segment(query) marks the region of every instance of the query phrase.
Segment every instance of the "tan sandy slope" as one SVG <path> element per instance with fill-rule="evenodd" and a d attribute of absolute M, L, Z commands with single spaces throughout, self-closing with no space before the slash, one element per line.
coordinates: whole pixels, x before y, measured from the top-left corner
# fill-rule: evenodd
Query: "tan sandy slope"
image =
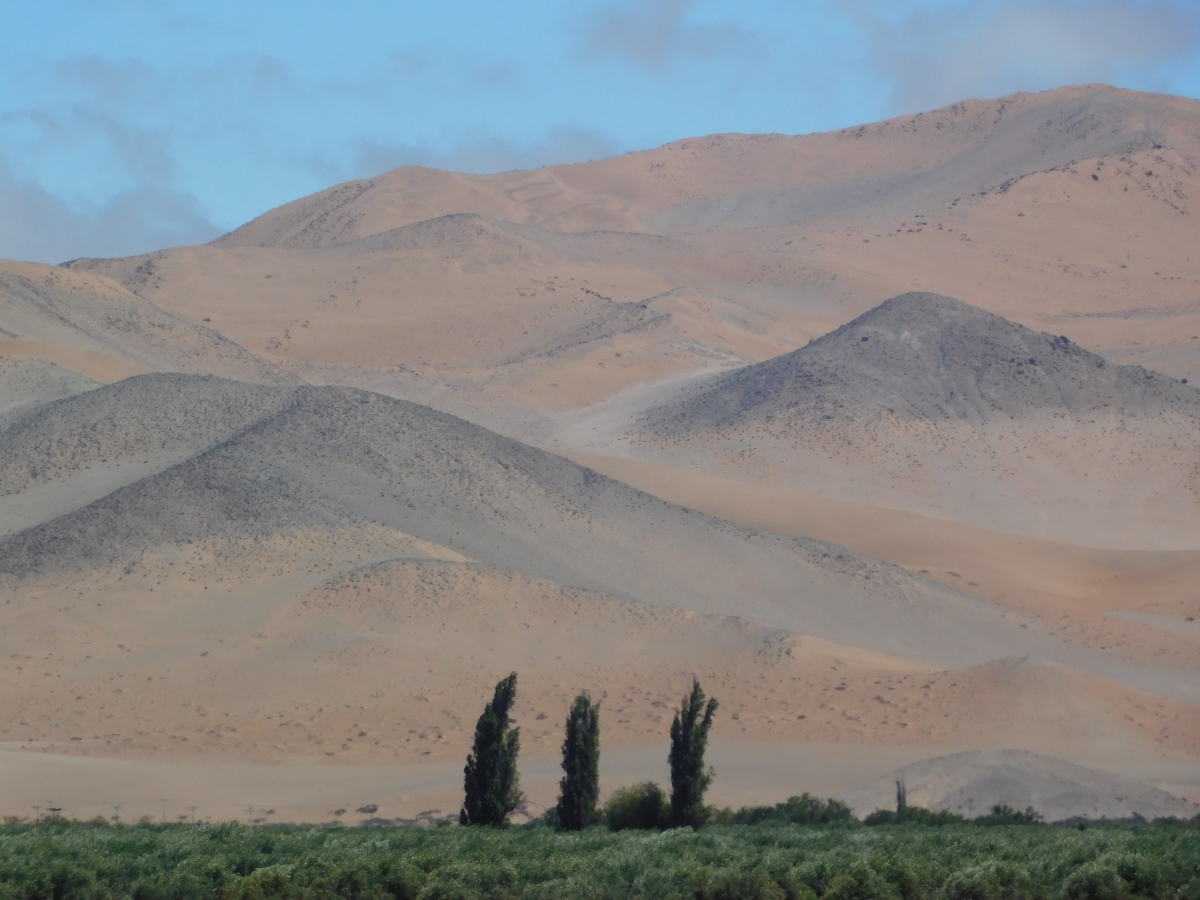
<path fill-rule="evenodd" d="M 188 324 L 106 278 L 44 265 L 0 261 L 0 356 L 39 359 L 76 371 L 80 377 L 73 382 L 81 391 L 91 382 L 110 382 L 150 371 L 181 371 L 202 374 L 218 373 L 249 381 L 278 384 L 296 380 L 209 328 Z M 5 388 L 5 403 L 17 403 L 25 390 L 31 402 L 44 397 L 36 382 L 8 382 Z M 60 391 L 67 384 L 59 378 Z"/>

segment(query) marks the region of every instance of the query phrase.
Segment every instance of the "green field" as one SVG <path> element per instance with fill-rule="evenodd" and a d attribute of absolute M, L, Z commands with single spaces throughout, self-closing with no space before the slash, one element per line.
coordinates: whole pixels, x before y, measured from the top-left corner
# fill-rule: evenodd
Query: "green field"
<path fill-rule="evenodd" d="M 596 828 L 570 835 L 545 827 L 417 829 L 215 825 L 113 825 L 51 822 L 0 827 L 0 898 L 139 898 L 492 898 L 826 898 L 830 900 L 1036 900 L 1117 900 L 1140 897 L 1162 900 L 1200 900 L 1200 828 L 1184 824 L 1059 826 L 1015 825 L 986 828 L 972 825 L 814 826 L 767 824 L 653 832 Z"/>

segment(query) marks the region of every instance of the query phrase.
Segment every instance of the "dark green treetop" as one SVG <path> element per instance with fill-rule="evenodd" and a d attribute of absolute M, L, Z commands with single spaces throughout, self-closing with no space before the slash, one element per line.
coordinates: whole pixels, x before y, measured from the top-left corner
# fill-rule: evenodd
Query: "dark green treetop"
<path fill-rule="evenodd" d="M 703 802 L 703 797 L 713 778 L 713 771 L 705 766 L 704 758 L 708 734 L 719 702 L 714 698 L 707 701 L 697 679 L 693 679 L 693 687 L 689 695 L 684 697 L 681 709 L 677 711 L 670 730 L 671 744 L 669 759 L 671 771 L 671 827 L 701 827 L 707 819 L 707 810 Z"/>
<path fill-rule="evenodd" d="M 460 815 L 460 824 L 501 826 L 506 824 L 508 815 L 524 800 L 519 788 L 517 765 L 520 741 L 519 728 L 512 728 L 509 712 L 515 699 L 517 675 L 515 671 L 497 684 L 492 701 L 487 704 L 476 725 L 473 749 L 468 757 L 464 772 L 465 799 Z"/>
<path fill-rule="evenodd" d="M 562 767 L 565 773 L 560 783 L 560 796 L 557 807 L 559 825 L 566 830 L 580 830 L 597 822 L 599 742 L 599 703 L 593 704 L 588 693 L 581 693 L 576 697 L 567 719 L 563 751 Z"/>

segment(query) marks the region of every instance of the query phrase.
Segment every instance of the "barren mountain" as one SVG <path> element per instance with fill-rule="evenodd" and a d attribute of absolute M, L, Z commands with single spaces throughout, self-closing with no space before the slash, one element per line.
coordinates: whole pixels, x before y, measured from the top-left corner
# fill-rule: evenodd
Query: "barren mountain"
<path fill-rule="evenodd" d="M 13 535 L 0 544 L 0 571 L 18 583 L 30 577 L 121 565 L 161 545 L 180 546 L 190 541 L 264 540 L 296 530 L 384 527 L 492 566 L 641 602 L 749 618 L 772 625 L 947 664 L 978 662 L 1022 646 L 994 636 L 996 612 L 888 566 L 818 542 L 757 533 L 672 506 L 562 459 L 424 407 L 364 392 L 332 388 L 263 388 L 178 376 L 146 376 L 38 410 L 10 425 L 5 434 L 5 479 L 13 502 L 24 488 L 46 491 L 50 484 L 79 483 L 128 460 L 163 469 L 66 514 Z M 138 455 L 138 434 L 162 434 L 155 446 Z M 972 620 L 981 626 L 975 637 L 963 626 Z M 943 628 L 955 633 L 954 642 L 937 637 Z M 202 425 L 178 411 L 196 410 Z"/>
<path fill-rule="evenodd" d="M 581 165 L 478 177 L 411 167 L 329 189 L 269 212 L 209 245 L 52 267 L 0 264 L 0 661 L 0 752 L 128 757 L 79 761 L 78 774 L 170 756 L 182 771 L 199 759 L 407 765 L 395 803 L 414 814 L 440 760 L 456 795 L 474 714 L 496 678 L 518 669 L 531 790 L 552 793 L 561 717 L 579 687 L 606 697 L 605 745 L 658 761 L 670 709 L 695 673 L 723 703 L 717 733 L 747 759 L 802 758 L 797 746 L 839 760 L 838 789 L 932 753 L 1015 746 L 1184 787 L 1198 778 L 1195 572 L 1200 570 L 1196 391 L 1200 370 L 1200 263 L 1191 216 L 1200 168 L 1200 103 L 1086 85 L 980 102 L 814 136 L 716 135 Z M 271 767 L 311 800 L 323 769 Z M 978 772 L 943 793 L 987 787 Z M 655 776 L 634 765 L 625 782 Z"/>
<path fill-rule="evenodd" d="M 69 265 L 111 276 L 131 290 L 194 323 L 208 320 L 226 336 L 314 381 L 367 387 L 434 404 L 525 438 L 540 434 L 530 423 L 547 409 L 577 409 L 644 382 L 741 362 L 759 362 L 796 348 L 897 294 L 918 288 L 955 296 L 1039 330 L 1063 334 L 1114 362 L 1140 362 L 1179 377 L 1200 377 L 1200 309 L 1194 304 L 1200 277 L 1190 218 L 1200 156 L 1200 104 L 1178 98 L 1088 86 L 957 104 L 929 113 L 816 135 L 715 135 L 592 163 L 476 177 L 411 167 L 333 188 L 269 212 L 206 247 L 173 249 L 126 260 L 78 260 Z M 679 289 L 714 301 L 650 327 L 656 317 L 613 323 L 610 316 Z"/>
<path fill-rule="evenodd" d="M 792 488 L 1088 545 L 1164 549 L 1195 548 L 1200 529 L 1200 394 L 1191 386 L 1139 367 L 1112 365 L 1061 336 L 1044 335 L 947 297 L 912 292 L 893 299 L 800 350 L 696 385 L 688 396 L 645 413 L 635 451 L 712 471 L 785 483 Z"/>
<path fill-rule="evenodd" d="M 1026 175 L 1068 167 L 1082 160 L 1164 150 L 1166 143 L 1199 139 L 1194 101 L 1087 85 L 1039 94 L 1020 94 L 994 101 L 966 101 L 929 113 L 812 136 L 722 134 L 674 142 L 658 149 L 584 164 L 477 177 L 408 166 L 376 178 L 346 183 L 271 211 L 214 242 L 217 246 L 311 248 L 344 243 L 417 221 L 466 211 L 565 232 L 612 230 L 671 234 L 800 222 L 838 210 L 838 216 L 854 216 L 857 207 L 899 204 L 906 213 L 915 199 L 931 206 L 1010 186 Z"/>
<path fill-rule="evenodd" d="M 213 754 L 255 760 L 438 761 L 462 757 L 479 699 L 499 674 L 518 668 L 523 678 L 520 717 L 532 755 L 554 752 L 562 710 L 580 686 L 609 698 L 608 747 L 661 741 L 675 695 L 697 673 L 724 703 L 723 731 L 751 740 L 887 743 L 893 747 L 1002 746 L 1013 743 L 1054 752 L 1100 740 L 1118 754 L 1195 755 L 1200 724 L 1194 704 L 1163 698 L 1189 673 L 1120 665 L 1067 649 L 1036 623 L 839 547 L 747 529 L 665 503 L 579 466 L 426 407 L 350 389 L 258 386 L 194 376 L 155 374 L 133 378 L 20 415 L 0 436 L 5 502 L 54 497 L 58 507 L 0 542 L 4 689 L 0 691 L 0 740 L 75 755 L 189 758 Z M 1092 667 L 1099 675 L 1006 657 L 1031 653 Z"/>

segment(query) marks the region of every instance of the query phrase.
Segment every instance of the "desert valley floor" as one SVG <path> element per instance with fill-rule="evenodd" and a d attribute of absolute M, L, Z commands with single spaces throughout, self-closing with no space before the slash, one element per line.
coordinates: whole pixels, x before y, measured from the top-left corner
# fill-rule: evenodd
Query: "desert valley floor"
<path fill-rule="evenodd" d="M 694 674 L 721 703 L 712 748 L 714 803 L 772 802 L 802 791 L 842 795 L 861 812 L 886 804 L 901 766 L 914 802 L 969 811 L 1033 803 L 1057 816 L 1200 813 L 1200 392 L 1200 102 L 1091 85 L 976 102 L 821 135 L 711 135 L 598 162 L 479 177 L 410 166 L 293 201 L 208 244 L 124 258 L 0 264 L 0 815 L 56 803 L 70 814 L 347 822 L 456 813 L 474 720 L 497 679 L 518 670 L 523 783 L 533 812 L 554 801 L 563 718 L 580 688 L 602 699 L 603 789 L 665 775 L 669 719 Z"/>

